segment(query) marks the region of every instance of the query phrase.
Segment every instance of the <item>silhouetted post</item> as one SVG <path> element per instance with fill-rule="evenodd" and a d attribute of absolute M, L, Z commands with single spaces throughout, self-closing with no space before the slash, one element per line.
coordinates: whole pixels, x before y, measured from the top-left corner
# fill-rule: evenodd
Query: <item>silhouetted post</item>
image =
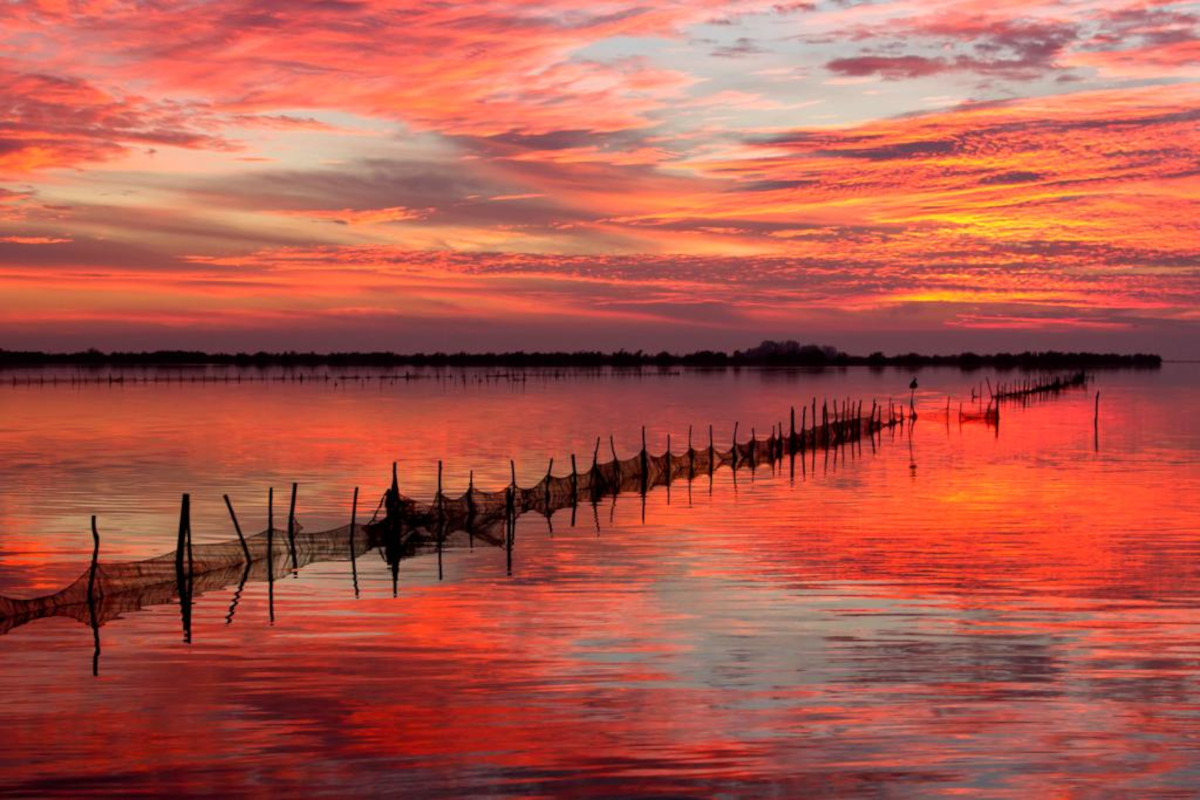
<path fill-rule="evenodd" d="M 181 507 L 177 538 L 177 546 L 175 556 L 177 578 L 180 592 L 183 593 L 184 571 L 184 559 L 187 533 L 190 522 L 190 494 L 184 493 L 181 500 Z"/>
<path fill-rule="evenodd" d="M 669 497 L 669 492 L 672 479 L 672 456 L 671 435 L 668 431 L 666 443 L 667 444 L 665 456 L 665 467 L 668 495 Z"/>
<path fill-rule="evenodd" d="M 89 573 L 88 592 L 89 603 L 94 597 L 95 588 L 98 566 L 98 557 L 100 542 L 97 526 L 97 519 L 94 514 L 91 518 L 91 527 L 93 542 L 93 551 Z"/>
<path fill-rule="evenodd" d="M 735 473 L 738 465 L 738 455 L 739 457 L 737 440 L 738 426 L 738 422 L 735 421 L 733 432 L 731 453 L 732 451 L 732 469 Z"/>
<path fill-rule="evenodd" d="M 598 465 L 598 454 L 601 444 L 601 438 L 597 437 L 596 443 L 593 455 L 593 464 L 591 470 L 590 491 L 593 502 L 597 501 L 599 494 L 603 488 L 603 483 Z"/>
<path fill-rule="evenodd" d="M 791 438 L 787 453 L 789 464 L 789 479 L 790 485 L 794 485 L 794 471 L 797 449 L 794 433 Z"/>
<path fill-rule="evenodd" d="M 185 643 L 191 643 L 191 572 L 192 560 L 190 554 L 190 494 L 184 493 L 182 497 L 176 556 L 176 563 L 177 583 Z M 188 564 L 186 572 L 184 565 L 184 550 L 188 551 Z"/>
<path fill-rule="evenodd" d="M 246 541 L 228 495 L 226 493 L 223 497 L 231 518 L 234 527 L 244 554 L 246 562 L 249 564 L 252 560 L 248 545 Z"/>
<path fill-rule="evenodd" d="M 436 536 L 439 558 L 439 581 L 442 576 L 441 557 L 441 552 L 442 540 L 444 535 L 445 521 L 444 499 L 443 488 L 443 463 L 440 459 L 438 462 L 437 485 L 437 490 L 434 503 L 435 515 Z"/>
<path fill-rule="evenodd" d="M 470 533 L 473 526 L 473 522 L 476 511 L 474 496 L 473 474 L 473 470 L 469 471 L 469 482 L 466 496 L 467 512 L 467 522 L 468 532 Z"/>
<path fill-rule="evenodd" d="M 689 484 L 694 478 L 694 454 L 692 432 L 692 425 L 689 423 L 688 432 L 688 478 Z"/>
<path fill-rule="evenodd" d="M 715 454 L 713 434 L 713 427 L 710 423 L 708 430 L 709 434 L 709 467 L 708 471 L 711 480 L 714 470 Z"/>
<path fill-rule="evenodd" d="M 444 523 L 443 494 L 443 462 L 439 459 L 438 464 L 437 493 L 435 499 L 435 542 L 437 555 L 438 573 L 438 580 L 442 581 L 444 576 L 442 550 L 445 524 Z"/>
<path fill-rule="evenodd" d="M 512 553 L 515 534 L 515 501 L 514 497 L 515 491 L 515 480 L 514 484 L 507 489 L 507 505 L 505 538 L 506 554 L 506 572 L 509 577 L 512 573 Z"/>
<path fill-rule="evenodd" d="M 790 452 L 795 447 L 796 432 L 796 427 L 795 408 L 794 405 L 790 407 L 790 429 L 788 443 L 788 448 Z"/>
<path fill-rule="evenodd" d="M 93 552 L 89 574 L 87 598 L 88 598 L 90 625 L 92 629 L 94 642 L 92 673 L 94 677 L 98 677 L 98 666 L 100 654 L 99 619 L 96 602 L 96 582 L 98 570 L 98 558 L 100 542 L 95 514 L 91 518 L 91 527 L 93 542 Z"/>
<path fill-rule="evenodd" d="M 515 501 L 517 485 L 516 482 L 515 459 L 510 459 L 510 469 L 511 477 L 509 491 L 507 497 L 507 509 L 509 517 L 515 517 Z"/>
<path fill-rule="evenodd" d="M 356 485 L 353 492 L 352 509 L 349 534 L 350 554 L 350 558 L 352 566 L 352 579 L 356 598 L 359 598 L 359 587 L 357 577 L 355 543 L 357 503 L 358 499 L 359 489 Z"/>
<path fill-rule="evenodd" d="M 297 483 L 293 482 L 292 485 L 287 530 L 289 542 L 289 547 L 293 570 L 298 569 L 298 565 L 297 554 L 295 544 L 295 510 L 297 490 Z"/>
<path fill-rule="evenodd" d="M 1100 399 L 1100 393 L 1101 392 L 1097 391 L 1095 397 L 1094 427 L 1095 430 L 1098 430 L 1098 419 Z"/>
<path fill-rule="evenodd" d="M 643 496 L 647 493 L 648 487 L 648 458 L 645 426 L 643 426 L 641 431 L 642 437 L 642 446 L 640 454 L 641 478 L 641 492 Z"/>
<path fill-rule="evenodd" d="M 572 506 L 576 506 L 578 503 L 578 478 L 576 462 L 576 457 L 573 452 L 571 455 L 571 492 Z"/>
<path fill-rule="evenodd" d="M 273 547 L 273 487 L 269 487 L 268 502 L 267 550 L 268 589 L 269 607 L 269 618 L 272 623 L 274 622 L 273 592 L 274 570 Z"/>
<path fill-rule="evenodd" d="M 551 493 L 550 489 L 553 464 L 554 462 L 551 457 L 544 481 L 545 485 L 545 499 L 547 510 L 547 517 L 549 517 L 551 506 Z"/>

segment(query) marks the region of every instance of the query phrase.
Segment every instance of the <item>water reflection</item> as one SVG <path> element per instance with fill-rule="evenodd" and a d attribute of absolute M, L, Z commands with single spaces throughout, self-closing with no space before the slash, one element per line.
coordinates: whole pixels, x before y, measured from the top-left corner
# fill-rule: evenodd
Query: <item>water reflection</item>
<path fill-rule="evenodd" d="M 670 486 L 597 498 L 581 491 L 580 507 L 524 514 L 496 539 L 515 542 L 510 579 L 507 546 L 443 538 L 422 553 L 393 562 L 359 544 L 369 507 L 337 557 L 305 564 L 306 534 L 348 524 L 353 485 L 377 486 L 380 467 L 398 458 L 406 497 L 436 498 L 436 453 L 445 459 L 443 486 L 504 487 L 512 481 L 538 489 L 550 460 L 587 472 L 598 431 L 627 459 L 640 451 L 642 422 L 652 452 L 666 449 L 653 432 L 694 430 L 700 451 L 713 418 L 715 442 L 730 442 L 733 424 L 769 431 L 800 386 L 823 396 L 903 396 L 910 374 L 858 372 L 788 381 L 710 376 L 452 394 L 426 382 L 399 393 L 246 387 L 115 391 L 3 396 L 0 512 L 4 594 L 26 597 L 56 591 L 88 566 L 87 516 L 100 515 L 101 564 L 142 560 L 171 549 L 182 491 L 193 491 L 193 557 L 232 534 L 222 492 L 241 485 L 265 489 L 230 494 L 245 530 L 267 531 L 265 486 L 298 483 L 295 574 L 282 511 L 275 517 L 274 582 L 237 564 L 211 588 L 193 583 L 190 646 L 181 643 L 177 596 L 104 625 L 100 678 L 89 676 L 90 607 L 0 636 L 0 723 L 13 734 L 0 756 L 0 792 L 24 796 L 73 795 L 84 780 L 100 793 L 271 793 L 532 796 L 1050 796 L 1189 796 L 1200 778 L 1191 745 L 1200 715 L 1199 615 L 1200 419 L 1189 413 L 1198 373 L 1170 368 L 1151 376 L 1101 375 L 1104 448 L 1095 448 L 1094 395 L 1081 393 L 1007 410 L 999 432 L 983 424 L 945 425 L 935 413 L 981 378 L 929 371 L 920 375 L 918 423 L 828 455 L 811 451 L 794 466 L 761 461 Z"/>
<path fill-rule="evenodd" d="M 644 427 L 640 452 L 622 460 L 611 437 L 612 460 L 600 463 L 598 438 L 591 467 L 581 472 L 573 455 L 570 475 L 554 476 L 552 459 L 540 483 L 527 489 L 517 486 L 515 461 L 510 461 L 511 483 L 501 491 L 486 492 L 475 488 L 472 472 L 466 493 L 453 498 L 444 494 L 442 462 L 438 462 L 437 492 L 429 504 L 400 493 L 397 464 L 392 466 L 392 481 L 369 523 L 357 525 L 358 487 L 354 489 L 349 525 L 318 532 L 301 532 L 296 513 L 298 483 L 292 482 L 285 540 L 275 547 L 274 488 L 268 489 L 266 530 L 246 538 L 228 494 L 222 496 L 238 539 L 193 546 L 190 493 L 182 495 L 175 552 L 140 561 L 100 565 L 96 516 L 92 516 L 93 556 L 87 573 L 57 593 L 26 599 L 0 596 L 0 635 L 35 620 L 55 616 L 79 617 L 85 604 L 97 645 L 92 674 L 98 674 L 99 627 L 124 613 L 178 601 L 185 645 L 192 643 L 192 612 L 196 594 L 226 588 L 236 571 L 241 573 L 225 621 L 231 624 L 247 580 L 267 581 L 269 620 L 275 621 L 274 583 L 276 573 L 297 575 L 302 567 L 349 558 L 354 589 L 358 597 L 357 557 L 376 551 L 391 570 L 393 598 L 397 596 L 400 561 L 435 552 L 439 582 L 444 578 L 443 549 L 475 546 L 476 542 L 506 549 L 506 574 L 511 577 L 518 518 L 534 512 L 544 518 L 549 536 L 553 537 L 553 513 L 570 508 L 572 528 L 581 498 L 590 498 L 599 532 L 598 504 L 610 496 L 615 510 L 617 495 L 635 493 L 641 497 L 641 523 L 646 524 L 646 499 L 650 490 L 664 486 L 669 506 L 671 483 L 685 480 L 690 488 L 699 475 L 708 474 L 710 491 L 717 469 L 728 468 L 736 491 L 738 469 L 754 472 L 765 460 L 773 474 L 785 459 L 793 464 L 815 450 L 837 453 L 860 446 L 864 437 L 872 440 L 905 425 L 903 414 L 884 419 L 873 406 L 869 417 L 862 417 L 862 406 L 846 403 L 831 416 L 826 406 L 819 425 L 796 429 L 794 408 L 787 433 L 780 424 L 765 441 L 752 429 L 749 441 L 739 442 L 736 423 L 729 449 L 716 450 L 710 425 L 708 448 L 698 450 L 690 444 L 685 454 L 673 454 L 668 436 L 666 452 L 654 456 L 648 451 Z M 173 581 L 165 568 L 174 562 Z"/>

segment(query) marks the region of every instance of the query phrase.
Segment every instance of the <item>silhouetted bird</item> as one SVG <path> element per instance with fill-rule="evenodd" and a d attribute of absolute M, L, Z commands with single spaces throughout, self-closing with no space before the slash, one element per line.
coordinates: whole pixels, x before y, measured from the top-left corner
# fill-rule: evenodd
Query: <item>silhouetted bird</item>
<path fill-rule="evenodd" d="M 918 383 L 916 378 L 914 377 L 910 383 L 910 390 L 914 390 L 918 387 Z"/>

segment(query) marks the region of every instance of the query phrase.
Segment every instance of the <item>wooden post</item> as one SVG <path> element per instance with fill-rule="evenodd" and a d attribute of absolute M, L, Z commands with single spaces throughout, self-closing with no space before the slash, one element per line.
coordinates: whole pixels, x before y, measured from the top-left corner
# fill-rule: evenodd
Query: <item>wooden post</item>
<path fill-rule="evenodd" d="M 466 497 L 468 510 L 468 527 L 470 527 L 475 513 L 474 489 L 473 480 L 473 470 L 469 470 L 469 483 Z"/>
<path fill-rule="evenodd" d="M 349 533 L 350 554 L 350 558 L 352 566 L 352 577 L 356 599 L 359 595 L 359 589 L 357 577 L 355 541 L 357 502 L 360 489 L 356 486 L 353 493 L 352 510 Z"/>
<path fill-rule="evenodd" d="M 713 435 L 713 427 L 710 423 L 708 431 L 709 433 L 709 476 L 712 477 L 714 470 L 715 453 Z"/>
<path fill-rule="evenodd" d="M 267 550 L 269 614 L 270 621 L 274 622 L 273 597 L 274 564 L 273 553 L 273 487 L 269 487 L 268 502 Z M 393 483 L 395 480 L 395 465 L 393 465 Z"/>
<path fill-rule="evenodd" d="M 572 504 L 575 507 L 578 503 L 578 487 L 577 476 L 576 457 L 573 452 L 571 455 L 571 482 Z"/>
<path fill-rule="evenodd" d="M 184 557 L 190 525 L 190 494 L 184 493 L 181 500 L 181 507 L 177 538 L 176 559 L 176 570 L 181 592 L 183 591 L 184 565 Z"/>
<path fill-rule="evenodd" d="M 297 555 L 295 545 L 295 510 L 297 490 L 297 483 L 293 482 L 292 485 L 287 529 L 289 541 L 289 546 L 292 562 L 293 570 L 298 569 Z"/>
<path fill-rule="evenodd" d="M 790 430 L 788 442 L 788 448 L 790 452 L 793 449 L 796 435 L 796 427 L 795 408 L 793 404 L 790 409 Z"/>
<path fill-rule="evenodd" d="M 439 557 L 439 581 L 441 578 L 441 565 L 440 552 L 441 544 L 444 533 L 444 506 L 443 483 L 443 462 L 438 460 L 437 487 L 434 504 L 434 511 L 436 530 L 435 532 Z"/>
<path fill-rule="evenodd" d="M 1098 430 L 1098 419 L 1100 399 L 1100 393 L 1101 392 L 1097 391 L 1095 397 L 1094 427 L 1095 430 Z"/>
<path fill-rule="evenodd" d="M 191 642 L 191 599 L 192 565 L 190 539 L 190 495 L 185 492 L 182 496 L 176 555 L 176 567 L 177 587 L 180 603 L 185 644 Z M 184 565 L 184 551 L 188 550 L 188 562 L 186 572 Z"/>
<path fill-rule="evenodd" d="M 667 480 L 667 485 L 669 490 L 672 476 L 672 467 L 671 463 L 672 455 L 672 448 L 671 435 L 668 431 L 666 443 L 665 462 L 665 468 Z"/>
<path fill-rule="evenodd" d="M 94 677 L 98 676 L 99 659 L 101 650 L 99 634 L 99 617 L 96 602 L 96 581 L 98 570 L 99 539 L 96 518 L 94 514 L 91 518 L 91 526 L 93 541 L 93 553 L 89 572 L 88 591 L 88 601 L 90 625 L 92 629 L 94 642 L 92 672 Z"/>
<path fill-rule="evenodd" d="M 644 425 L 641 432 L 642 434 L 642 447 L 640 455 L 641 477 L 641 492 L 643 496 L 647 493 L 648 487 L 648 457 L 646 441 L 646 430 Z"/>
<path fill-rule="evenodd" d="M 89 603 L 93 602 L 97 570 L 98 570 L 98 557 L 100 542 L 97 526 L 97 519 L 94 514 L 91 518 L 91 527 L 93 542 L 93 551 L 89 573 L 88 590 L 88 595 Z"/>
<path fill-rule="evenodd" d="M 737 441 L 738 425 L 739 423 L 735 421 L 733 432 L 732 452 L 733 464 L 733 471 L 736 472 L 738 461 L 738 446 Z"/>
<path fill-rule="evenodd" d="M 251 554 L 228 495 L 226 493 L 223 497 L 244 554 L 246 562 L 249 564 L 252 560 Z"/>
<path fill-rule="evenodd" d="M 688 478 L 689 484 L 694 478 L 694 454 L 692 432 L 693 429 L 691 424 L 689 424 L 688 431 Z"/>
<path fill-rule="evenodd" d="M 514 482 L 507 490 L 506 537 L 506 572 L 510 577 L 512 573 L 512 553 L 515 534 L 515 477 Z"/>

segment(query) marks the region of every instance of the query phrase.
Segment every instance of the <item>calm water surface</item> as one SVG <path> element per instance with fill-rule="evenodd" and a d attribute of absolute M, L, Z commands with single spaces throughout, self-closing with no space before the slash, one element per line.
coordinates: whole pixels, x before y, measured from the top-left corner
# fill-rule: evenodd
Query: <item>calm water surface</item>
<path fill-rule="evenodd" d="M 183 643 L 178 605 L 148 607 L 102 625 L 99 677 L 93 677 L 91 627 L 64 617 L 37 620 L 0 635 L 0 794 L 152 794 L 383 794 L 526 796 L 732 795 L 914 797 L 1191 797 L 1200 776 L 1200 366 L 1170 365 L 1155 373 L 1100 373 L 1100 433 L 1093 432 L 1093 393 L 1078 392 L 1006 413 L 999 428 L 945 422 L 945 398 L 966 399 L 987 373 L 922 370 L 917 426 L 789 469 L 727 472 L 639 497 L 627 495 L 570 513 L 520 519 L 511 577 L 500 548 L 448 551 L 441 581 L 432 555 L 403 561 L 395 598 L 388 566 L 374 553 L 358 560 L 358 598 L 346 562 L 316 564 L 275 582 L 275 624 L 268 622 L 266 584 L 248 583 L 227 623 L 234 586 L 197 598 L 191 643 Z M 907 398 L 908 372 L 853 370 L 819 373 L 720 373 L 481 381 L 477 372 L 406 382 L 0 386 L 0 594 L 24 598 L 56 591 L 85 571 L 90 553 L 89 516 L 99 515 L 103 560 L 133 560 L 173 550 L 180 492 L 192 493 L 196 541 L 223 541 L 232 535 L 220 494 L 230 493 L 247 528 L 265 527 L 267 487 L 299 482 L 298 518 L 312 531 L 346 523 L 354 486 L 373 510 L 397 460 L 404 492 L 428 499 L 442 458 L 448 487 L 502 487 L 515 457 L 520 484 L 534 484 L 554 461 L 589 463 L 596 436 L 612 436 L 622 457 L 636 452 L 644 423 L 653 450 L 685 448 L 689 424 L 703 445 L 711 422 L 719 444 L 787 420 L 788 407 L 818 397 Z"/>

